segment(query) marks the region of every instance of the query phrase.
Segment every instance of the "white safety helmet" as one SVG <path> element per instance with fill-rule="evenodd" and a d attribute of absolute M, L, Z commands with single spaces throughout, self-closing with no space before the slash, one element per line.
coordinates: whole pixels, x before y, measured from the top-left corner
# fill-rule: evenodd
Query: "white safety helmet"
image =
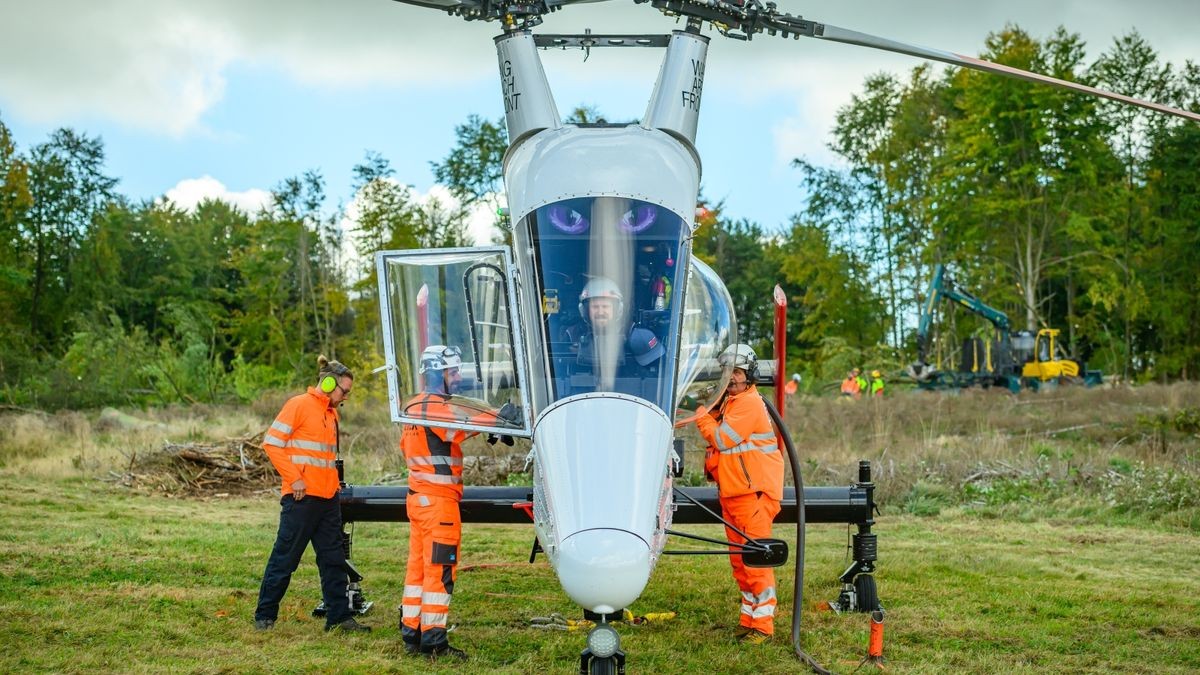
<path fill-rule="evenodd" d="M 420 373 L 425 373 L 429 371 L 442 371 L 453 368 L 458 368 L 462 367 L 461 349 L 456 346 L 430 345 L 424 349 L 421 355 Z"/>
<path fill-rule="evenodd" d="M 578 310 L 585 322 L 590 322 L 587 304 L 592 298 L 610 298 L 614 300 L 615 306 L 614 320 L 620 320 L 624 314 L 623 297 L 616 283 L 605 277 L 593 277 L 585 286 L 579 297 Z"/>
<path fill-rule="evenodd" d="M 719 365 L 744 370 L 749 381 L 753 383 L 757 376 L 757 357 L 753 349 L 747 344 L 738 343 L 727 347 L 718 358 Z"/>

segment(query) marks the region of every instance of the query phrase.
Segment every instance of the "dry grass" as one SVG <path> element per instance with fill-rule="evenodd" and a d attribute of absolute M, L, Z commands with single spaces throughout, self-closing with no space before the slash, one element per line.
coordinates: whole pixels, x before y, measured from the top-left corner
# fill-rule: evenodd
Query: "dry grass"
<path fill-rule="evenodd" d="M 852 482 L 859 458 L 873 461 L 884 500 L 906 493 L 919 480 L 934 475 L 944 482 L 959 483 L 984 467 L 1009 466 L 1016 470 L 1042 468 L 1049 462 L 1064 473 L 1106 470 L 1113 458 L 1196 471 L 1200 468 L 1200 437 L 1155 424 L 1181 410 L 1200 410 L 1200 383 L 1181 383 L 1130 388 L 1068 388 L 1014 396 L 998 390 L 936 393 L 904 390 L 884 399 L 854 401 L 824 397 L 805 397 L 789 405 L 786 416 L 799 453 L 809 462 L 808 481 Z"/>
<path fill-rule="evenodd" d="M 851 401 L 832 397 L 800 397 L 789 401 L 786 419 L 804 463 L 808 484 L 846 484 L 854 481 L 860 458 L 873 461 L 882 503 L 901 503 L 915 487 L 927 482 L 959 488 L 981 473 L 1095 478 L 1109 470 L 1114 461 L 1200 472 L 1200 436 L 1163 425 L 1179 411 L 1200 411 L 1200 384 L 1181 383 L 1128 388 L 1069 388 L 1013 396 L 1001 391 L 966 390 L 960 393 L 933 393 L 898 389 L 882 400 Z M 0 416 L 0 472 L 16 470 L 29 474 L 56 478 L 104 475 L 111 470 L 124 471 L 133 458 L 160 451 L 167 442 L 218 442 L 263 431 L 287 396 L 279 392 L 249 406 L 168 408 L 122 413 L 12 413 Z M 405 475 L 403 459 L 398 450 L 399 430 L 390 423 L 385 402 L 364 397 L 343 407 L 343 448 L 349 482 L 368 483 Z M 525 457 L 529 446 L 518 439 L 517 446 L 489 445 L 479 436 L 467 443 L 468 455 Z M 688 469 L 699 472 L 701 447 L 693 429 L 688 429 Z"/>

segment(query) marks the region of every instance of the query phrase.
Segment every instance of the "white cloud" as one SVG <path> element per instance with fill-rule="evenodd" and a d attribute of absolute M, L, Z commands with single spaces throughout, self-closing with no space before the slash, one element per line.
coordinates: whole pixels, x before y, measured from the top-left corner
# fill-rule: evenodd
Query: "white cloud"
<path fill-rule="evenodd" d="M 252 215 L 269 206 L 272 201 L 272 195 L 270 191 L 254 188 L 243 191 L 230 191 L 223 183 L 210 176 L 206 175 L 200 178 L 182 180 L 166 192 L 165 198 L 184 210 L 193 210 L 198 204 L 207 199 L 219 200 L 236 207 L 246 213 Z"/>
<path fill-rule="evenodd" d="M 496 69 L 492 37 L 500 31 L 495 23 L 465 22 L 437 11 L 385 0 L 347 3 L 312 0 L 110 0 L 58 0 L 54 2 L 11 3 L 4 11 L 4 35 L 0 42 L 0 106 L 29 120 L 53 125 L 95 115 L 134 128 L 181 136 L 204 128 L 204 115 L 221 100 L 233 68 L 283 73 L 293 81 L 319 88 L 489 86 Z M 1181 65 L 1185 58 L 1199 58 L 1193 28 L 1200 23 L 1200 4 L 1190 0 L 1149 0 L 1139 3 L 1110 0 L 1023 0 L 967 4 L 950 0 L 863 0 L 823 5 L 811 19 L 887 37 L 972 54 L 978 52 L 986 34 L 1012 21 L 1042 37 L 1062 23 L 1088 40 L 1092 57 L 1111 46 L 1112 37 L 1137 27 L 1165 59 Z M 750 96 L 785 93 L 829 110 L 846 101 L 868 71 L 903 72 L 917 63 L 908 57 L 805 39 L 794 41 L 759 34 L 750 44 L 726 40 L 707 30 L 712 39 L 707 88 L 708 94 Z M 627 114 L 618 103 L 604 101 L 604 95 L 648 91 L 654 75 L 625 65 L 643 61 L 643 50 L 616 50 L 612 56 L 597 50 L 587 64 L 573 56 L 547 68 L 560 74 L 564 89 L 593 87 L 595 102 L 611 114 Z M 679 25 L 647 5 L 609 2 L 572 6 L 546 17 L 540 32 L 665 32 Z M 786 0 L 780 8 L 797 14 L 807 8 Z M 641 95 L 631 109 L 645 109 Z"/>

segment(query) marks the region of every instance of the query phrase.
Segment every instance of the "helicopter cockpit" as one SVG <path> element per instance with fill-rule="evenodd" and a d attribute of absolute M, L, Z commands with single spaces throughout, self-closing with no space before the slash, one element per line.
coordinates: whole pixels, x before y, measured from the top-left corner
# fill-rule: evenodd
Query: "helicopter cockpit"
<path fill-rule="evenodd" d="M 603 196 L 568 199 L 543 206 L 529 215 L 527 225 L 533 250 L 533 263 L 541 298 L 541 321 L 548 363 L 547 380 L 550 402 L 583 393 L 616 392 L 637 396 L 669 410 L 674 376 L 672 360 L 678 346 L 676 337 L 679 312 L 671 311 L 683 279 L 676 261 L 689 228 L 679 216 L 660 206 L 633 199 Z"/>
<path fill-rule="evenodd" d="M 511 254 L 508 247 L 382 252 L 377 263 L 392 416 L 397 423 L 421 423 L 517 436 L 530 435 L 535 412 L 563 399 L 582 394 L 613 392 L 643 399 L 672 417 L 677 407 L 711 402 L 722 389 L 728 373 L 717 364 L 717 355 L 736 340 L 736 325 L 727 291 L 713 270 L 685 253 L 691 226 L 675 212 L 646 201 L 616 196 L 588 196 L 553 202 L 531 211 L 521 224 L 528 243 L 520 294 L 513 283 Z M 423 351 L 435 347 L 457 350 L 462 358 L 451 384 L 422 370 Z M 437 420 L 422 415 L 419 396 L 433 393 L 446 401 Z M 520 420 L 494 416 L 508 404 L 520 407 Z"/>

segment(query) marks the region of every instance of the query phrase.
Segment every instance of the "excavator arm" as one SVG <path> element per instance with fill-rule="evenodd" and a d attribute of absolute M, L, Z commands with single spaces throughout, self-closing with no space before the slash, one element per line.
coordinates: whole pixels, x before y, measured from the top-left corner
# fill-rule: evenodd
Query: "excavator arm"
<path fill-rule="evenodd" d="M 930 329 L 932 325 L 933 314 L 939 301 L 943 299 L 955 302 L 973 313 L 982 317 L 993 325 L 1000 335 L 1007 335 L 1011 327 L 1010 321 L 1005 313 L 988 305 L 973 295 L 956 287 L 945 275 L 945 265 L 937 264 L 926 295 L 919 322 L 917 336 L 917 361 L 909 367 L 909 374 L 918 381 L 923 381 L 931 377 L 935 371 L 926 362 Z"/>

